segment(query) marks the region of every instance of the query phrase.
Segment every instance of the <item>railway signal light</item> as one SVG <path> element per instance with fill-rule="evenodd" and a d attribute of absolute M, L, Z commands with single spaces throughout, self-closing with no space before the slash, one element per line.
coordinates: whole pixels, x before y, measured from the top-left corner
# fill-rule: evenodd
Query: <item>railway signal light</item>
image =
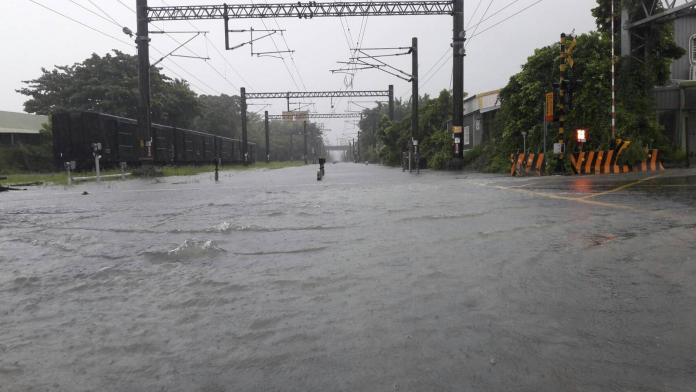
<path fill-rule="evenodd" d="M 576 137 L 577 143 L 581 144 L 587 142 L 588 138 L 588 132 L 586 129 L 580 128 L 576 130 Z"/>

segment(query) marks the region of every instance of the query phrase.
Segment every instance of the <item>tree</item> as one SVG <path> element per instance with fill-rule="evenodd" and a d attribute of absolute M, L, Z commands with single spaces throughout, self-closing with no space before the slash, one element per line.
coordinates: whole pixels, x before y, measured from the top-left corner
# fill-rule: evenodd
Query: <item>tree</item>
<path fill-rule="evenodd" d="M 552 84 L 559 81 L 559 44 L 554 44 L 537 50 L 529 57 L 519 73 L 513 76 L 500 93 L 501 107 L 497 120 L 496 131 L 489 136 L 495 150 L 496 171 L 499 163 L 507 161 L 510 154 L 522 149 L 523 143 L 522 131 L 527 132 L 527 146 L 533 150 L 543 151 L 543 124 L 544 100 L 545 94 L 552 91 Z M 610 104 L 611 100 L 610 81 L 610 57 L 605 54 L 610 52 L 610 42 L 599 33 L 589 33 L 577 36 L 577 46 L 574 53 L 575 65 L 568 73 L 570 79 L 583 82 L 574 90 L 572 98 L 572 108 L 569 112 L 565 122 L 567 147 L 571 152 L 575 147 L 574 139 L 570 136 L 575 128 L 589 128 L 591 137 L 586 147 L 593 148 L 609 145 L 611 136 L 610 121 Z M 557 138 L 557 129 L 551 125 L 547 138 L 547 149 Z"/>
<path fill-rule="evenodd" d="M 656 86 L 667 84 L 670 77 L 670 64 L 685 54 L 684 50 L 675 44 L 671 23 L 649 23 L 633 31 L 645 39 L 640 56 L 626 56 L 618 59 L 617 88 L 617 124 L 620 136 L 632 139 L 635 144 L 639 143 L 665 149 L 670 148 L 661 128 L 657 122 L 655 114 L 655 105 L 652 89 Z M 625 7 L 631 20 L 637 20 L 645 17 L 642 0 L 597 0 L 597 7 L 592 10 L 599 31 L 606 40 L 611 38 L 611 21 L 613 16 L 616 26 L 620 26 L 619 10 Z M 620 44 L 621 39 L 620 28 L 616 28 L 615 40 Z M 662 2 L 656 2 L 656 13 L 663 9 Z M 611 1 L 615 1 L 615 15 L 611 15 Z"/>
<path fill-rule="evenodd" d="M 419 114 L 418 135 L 412 135 L 410 117 L 411 110 L 410 103 L 405 104 L 399 100 L 395 101 L 395 121 L 389 121 L 388 116 L 388 106 L 383 105 L 363 111 L 363 118 L 360 122 L 361 136 L 360 148 L 362 157 L 371 160 L 381 159 L 385 164 L 396 165 L 400 164 L 402 152 L 409 150 L 412 136 L 418 139 L 420 155 L 428 160 L 430 166 L 443 169 L 445 160 L 443 156 L 451 157 L 451 136 L 447 130 L 447 121 L 451 116 L 452 99 L 451 94 L 448 90 L 443 90 L 437 98 L 433 99 L 426 95 L 419 99 Z"/>
<path fill-rule="evenodd" d="M 138 95 L 138 69 L 137 58 L 114 49 L 113 54 L 108 53 L 102 57 L 96 54 L 79 63 L 63 66 L 57 66 L 52 70 L 42 69 L 42 75 L 35 79 L 23 82 L 26 86 L 16 91 L 29 97 L 24 106 L 26 112 L 46 115 L 58 110 L 91 110 L 120 116 L 133 118 L 137 117 Z M 182 127 L 190 127 L 194 118 L 200 112 L 196 94 L 190 89 L 186 81 L 170 78 L 162 74 L 160 68 L 152 67 L 151 72 L 151 109 L 153 122 Z"/>
<path fill-rule="evenodd" d="M 200 114 L 194 121 L 194 127 L 199 130 L 231 138 L 237 138 L 241 137 L 241 117 L 240 112 L 241 100 L 239 96 L 229 96 L 224 94 L 219 96 L 202 95 L 198 97 L 200 108 Z"/>

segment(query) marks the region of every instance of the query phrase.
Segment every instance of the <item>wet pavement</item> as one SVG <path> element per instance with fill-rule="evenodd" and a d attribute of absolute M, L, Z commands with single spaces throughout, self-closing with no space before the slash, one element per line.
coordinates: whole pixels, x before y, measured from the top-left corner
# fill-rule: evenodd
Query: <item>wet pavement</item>
<path fill-rule="evenodd" d="M 213 184 L 212 175 L 42 188 L 0 194 L 0 391 L 643 391 L 695 391 L 696 382 L 696 171 L 672 171 L 660 176 L 513 178 L 480 174 L 423 172 L 418 176 L 374 165 L 328 164 L 325 181 L 315 182 L 316 166 L 249 172 L 223 172 L 220 184 Z"/>

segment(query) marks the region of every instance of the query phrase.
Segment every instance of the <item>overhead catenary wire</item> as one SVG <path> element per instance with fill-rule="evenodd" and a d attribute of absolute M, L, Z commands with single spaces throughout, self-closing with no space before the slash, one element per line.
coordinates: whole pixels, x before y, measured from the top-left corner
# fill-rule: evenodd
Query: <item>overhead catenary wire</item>
<path fill-rule="evenodd" d="M 121 39 L 103 31 L 95 27 L 69 16 L 63 13 L 45 5 L 35 0 L 27 0 L 45 9 L 73 22 L 107 37 L 112 39 L 129 47 L 134 48 L 136 46 L 132 43 Z M 176 76 L 177 76 L 182 80 L 186 80 L 185 78 L 168 67 L 163 67 Z M 202 88 L 189 81 L 188 83 L 200 91 L 206 91 Z M 176 63 L 170 60 L 174 64 L 181 68 L 183 72 L 188 72 Z M 163 52 L 154 47 L 152 48 L 158 52 L 163 54 Z M 214 91 L 209 85 L 208 87 Z"/>
<path fill-rule="evenodd" d="M 479 0 L 479 1 L 474 11 L 471 15 L 469 20 L 466 24 L 467 26 L 470 25 L 471 22 L 475 16 L 479 9 L 483 1 L 484 0 Z"/>
<path fill-rule="evenodd" d="M 121 27 L 124 26 L 121 24 L 116 20 L 108 13 L 101 8 L 100 6 L 93 2 L 93 0 L 87 0 L 87 1 L 100 11 L 115 24 Z"/>
<path fill-rule="evenodd" d="M 469 37 L 466 44 L 468 45 L 472 39 L 481 35 L 528 10 L 545 0 L 537 0 L 532 3 L 501 20 L 479 31 L 477 31 Z M 486 18 L 482 17 L 476 26 L 483 21 L 489 20 L 498 15 L 512 5 L 518 2 L 520 0 L 513 0 L 512 2 L 494 12 Z M 437 68 L 427 79 L 423 81 L 423 86 L 427 83 L 441 70 L 443 66 L 449 62 L 452 58 L 451 50 L 448 50 L 449 54 L 446 61 L 441 64 Z M 434 64 L 438 64 L 442 59 Z"/>
<path fill-rule="evenodd" d="M 89 25 L 58 11 L 39 2 L 35 0 L 27 0 L 49 11 L 59 15 L 80 25 L 93 31 L 110 38 L 123 44 L 132 47 L 135 46 L 131 43 L 116 37 L 99 29 Z"/>
<path fill-rule="evenodd" d="M 490 15 L 488 17 L 484 18 L 478 22 L 477 21 L 477 25 L 484 23 L 493 18 L 520 1 L 522 0 L 514 0 L 512 1 L 501 8 L 495 11 Z M 467 30 L 472 28 L 476 26 L 476 25 L 470 25 L 470 24 L 466 26 Z"/>
<path fill-rule="evenodd" d="M 471 36 L 470 38 L 473 38 L 484 33 L 497 26 L 518 15 L 536 5 L 540 3 L 545 0 L 538 0 L 520 10 L 513 14 L 492 25 L 487 27 L 483 30 Z"/>
<path fill-rule="evenodd" d="M 122 5 L 122 6 L 131 11 L 134 13 L 135 13 L 135 10 L 123 2 L 123 0 L 118 0 L 116 1 Z"/>
<path fill-rule="evenodd" d="M 484 12 L 483 13 L 478 23 L 475 25 L 474 30 L 471 36 L 468 41 L 464 43 L 464 48 L 465 50 L 473 37 L 475 36 L 478 29 L 480 25 L 490 9 L 494 1 L 495 0 L 490 0 L 488 5 Z"/>
<path fill-rule="evenodd" d="M 72 3 L 84 10 L 98 17 L 107 22 L 115 25 L 120 28 L 122 26 L 110 19 L 98 13 L 91 9 L 90 9 L 74 0 L 68 0 Z"/>
<path fill-rule="evenodd" d="M 207 92 L 205 93 L 213 92 L 214 94 L 221 95 L 221 91 L 211 86 L 177 63 L 172 59 L 168 57 L 166 60 L 179 68 L 180 70 L 207 87 L 207 90 L 199 87 L 189 81 L 191 85 L 196 87 L 200 91 Z M 150 22 L 150 24 L 160 33 L 164 34 L 181 46 L 181 42 L 161 28 Z M 213 66 L 206 61 L 206 64 L 217 74 L 235 88 L 238 88 Z M 196 57 L 203 57 L 189 48 L 185 47 L 183 48 Z M 133 13 L 135 13 L 135 10 L 129 7 L 120 0 L 116 0 Z M 164 55 L 164 52 L 158 49 L 152 44 L 149 46 L 159 53 Z M 187 79 L 180 76 L 182 75 L 177 75 L 183 80 Z M 171 69 L 166 67 L 162 67 L 167 69 L 171 71 Z M 193 29 L 197 29 L 196 27 L 192 25 Z M 164 0 L 161 1 L 166 4 Z M 208 37 L 205 33 L 204 36 Z"/>
<path fill-rule="evenodd" d="M 208 67 L 212 69 L 214 73 L 215 73 L 228 83 L 231 86 L 236 90 L 239 90 L 239 88 L 236 84 L 232 82 L 221 72 L 209 62 L 205 61 Z M 166 35 L 176 43 L 180 44 L 182 43 L 170 34 L 164 32 L 165 36 Z M 199 57 L 203 57 L 188 47 L 184 47 L 188 52 L 194 55 Z M 192 22 L 188 21 L 189 25 L 196 30 L 199 28 L 192 23 Z M 168 6 L 170 5 L 164 0 L 161 0 L 162 3 Z M 158 27 L 153 24 L 153 26 Z"/>

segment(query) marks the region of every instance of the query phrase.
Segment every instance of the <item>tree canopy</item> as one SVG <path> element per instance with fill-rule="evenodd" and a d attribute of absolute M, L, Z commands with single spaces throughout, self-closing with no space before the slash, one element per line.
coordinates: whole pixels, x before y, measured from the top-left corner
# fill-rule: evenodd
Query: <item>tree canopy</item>
<path fill-rule="evenodd" d="M 57 66 L 52 70 L 42 69 L 39 78 L 23 82 L 27 85 L 17 91 L 29 97 L 24 106 L 26 112 L 46 115 L 58 110 L 91 110 L 126 117 L 135 118 L 137 114 L 138 94 L 138 78 L 137 57 L 114 50 L 113 54 L 109 53 L 103 56 L 94 54 L 82 62 L 71 65 Z M 190 127 L 200 110 L 196 94 L 190 89 L 186 81 L 171 78 L 161 73 L 161 69 L 154 67 L 151 71 L 151 108 L 153 121 L 176 126 Z"/>

